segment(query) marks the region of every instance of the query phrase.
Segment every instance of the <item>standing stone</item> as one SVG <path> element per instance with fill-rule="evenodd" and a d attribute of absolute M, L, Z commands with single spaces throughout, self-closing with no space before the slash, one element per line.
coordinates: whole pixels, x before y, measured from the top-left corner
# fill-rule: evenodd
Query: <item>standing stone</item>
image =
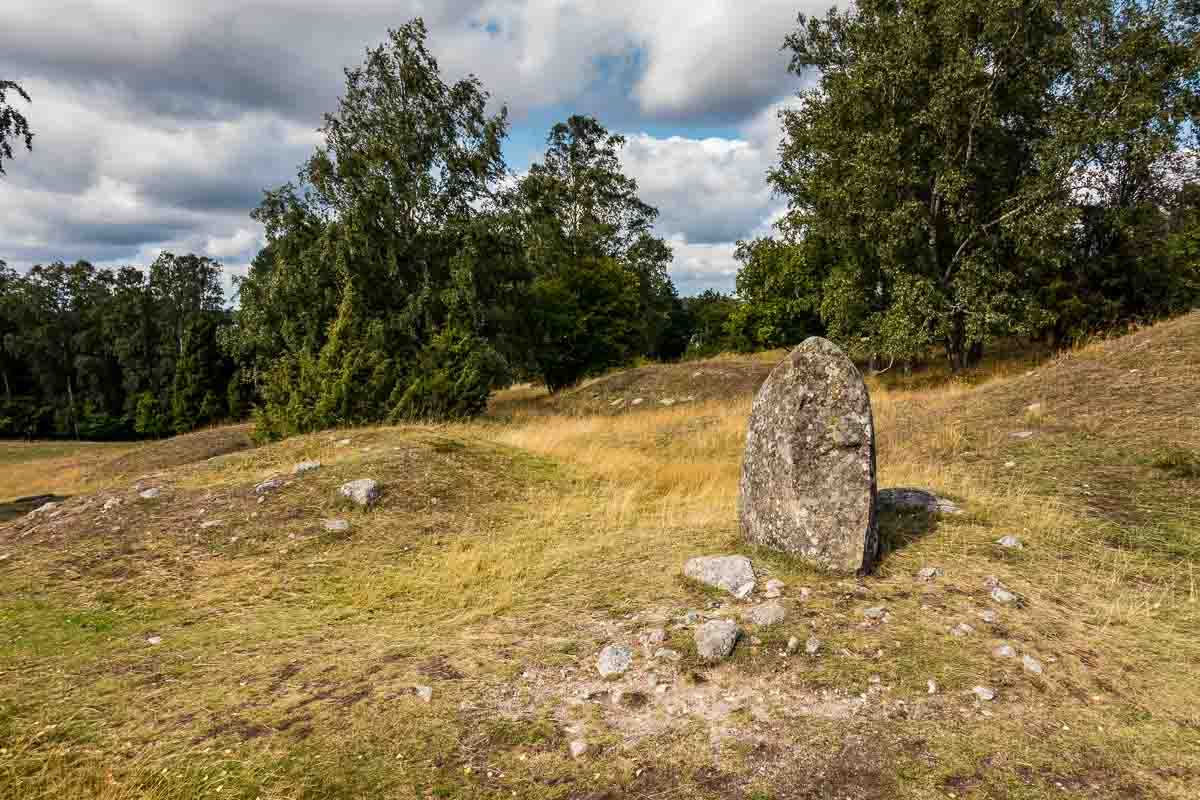
<path fill-rule="evenodd" d="M 790 553 L 824 568 L 841 572 L 868 572 L 878 555 L 878 535 L 875 516 L 876 493 L 873 427 L 869 395 L 860 373 L 840 349 L 823 338 L 811 337 L 792 351 L 772 372 L 755 399 L 750 417 L 739 491 L 739 513 L 743 534 L 749 542 Z"/>

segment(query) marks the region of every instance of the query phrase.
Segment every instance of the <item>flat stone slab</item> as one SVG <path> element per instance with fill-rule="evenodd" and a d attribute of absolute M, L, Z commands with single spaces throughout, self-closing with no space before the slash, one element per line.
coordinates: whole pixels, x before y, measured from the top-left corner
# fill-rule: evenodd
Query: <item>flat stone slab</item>
<path fill-rule="evenodd" d="M 738 555 L 727 555 L 723 556 L 703 556 L 690 559 L 684 564 L 684 575 L 705 585 L 724 590 L 742 599 L 749 596 L 755 587 L 755 578 L 751 562 L 747 557 Z"/>
<path fill-rule="evenodd" d="M 874 432 L 868 391 L 857 368 L 839 348 L 824 338 L 811 337 L 793 350 L 772 372 L 756 396 L 750 416 L 739 490 L 739 516 L 743 535 L 750 543 L 783 551 L 830 570 L 844 573 L 868 572 L 878 556 L 878 536 L 875 513 L 876 497 Z"/>

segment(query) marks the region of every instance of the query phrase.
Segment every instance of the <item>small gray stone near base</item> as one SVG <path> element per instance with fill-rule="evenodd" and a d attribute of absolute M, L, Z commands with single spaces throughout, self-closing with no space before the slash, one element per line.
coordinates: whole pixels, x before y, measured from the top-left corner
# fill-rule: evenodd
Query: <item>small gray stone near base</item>
<path fill-rule="evenodd" d="M 805 645 L 805 650 L 808 655 L 817 655 L 823 643 L 819 638 L 812 636 L 807 641 Z"/>
<path fill-rule="evenodd" d="M 708 662 L 720 661 L 731 655 L 740 633 L 737 624 L 729 620 L 712 620 L 696 628 L 695 639 L 698 653 L 701 659 Z"/>
<path fill-rule="evenodd" d="M 279 478 L 271 478 L 256 485 L 254 489 L 254 494 L 261 496 L 265 495 L 283 486 L 283 480 Z"/>
<path fill-rule="evenodd" d="M 1002 586 L 997 586 L 991 590 L 991 598 L 995 601 L 1002 604 L 1010 604 L 1016 601 L 1016 595 L 1011 592 Z"/>
<path fill-rule="evenodd" d="M 569 750 L 572 758 L 578 759 L 585 755 L 588 750 L 588 744 L 582 740 L 572 740 L 569 745 Z"/>
<path fill-rule="evenodd" d="M 747 621 L 754 625 L 763 627 L 777 624 L 782 622 L 786 619 L 787 613 L 783 605 L 775 599 L 758 605 L 749 610 L 746 615 Z"/>
<path fill-rule="evenodd" d="M 304 461 L 294 465 L 292 471 L 293 474 L 297 475 L 322 468 L 322 463 L 319 461 Z"/>
<path fill-rule="evenodd" d="M 421 700 L 426 703 L 431 702 L 433 693 L 433 687 L 421 685 L 414 686 L 414 694 Z"/>
<path fill-rule="evenodd" d="M 799 649 L 800 645 L 800 641 L 798 637 L 792 635 L 789 639 L 786 645 L 786 653 L 789 655 L 795 654 Z"/>
<path fill-rule="evenodd" d="M 617 678 L 626 672 L 632 665 L 633 654 L 629 648 L 621 645 L 608 645 L 600 652 L 597 662 L 597 668 L 601 676 L 606 679 Z"/>
<path fill-rule="evenodd" d="M 1043 672 L 1043 666 L 1041 662 L 1027 654 L 1022 657 L 1023 668 L 1026 672 L 1037 675 L 1041 675 Z"/>
<path fill-rule="evenodd" d="M 992 655 L 994 658 L 1003 659 L 1014 658 L 1017 654 L 1015 649 L 1009 644 L 1005 643 L 996 647 L 992 651 Z"/>
<path fill-rule="evenodd" d="M 724 556 L 703 556 L 690 559 L 684 564 L 684 575 L 705 585 L 722 589 L 741 599 L 747 597 L 753 590 L 756 582 L 750 559 L 740 555 L 726 555 Z"/>
<path fill-rule="evenodd" d="M 996 543 L 1002 547 L 1010 549 L 1023 549 L 1023 543 L 1019 538 L 1013 535 L 1007 535 L 996 541 Z"/>
<path fill-rule="evenodd" d="M 944 575 L 943 569 L 933 566 L 927 566 L 918 571 L 917 576 L 920 580 L 929 581 Z"/>
<path fill-rule="evenodd" d="M 139 496 L 143 499 L 153 499 L 158 498 L 161 494 L 161 489 L 157 487 L 153 487 L 144 490 L 139 493 Z"/>
<path fill-rule="evenodd" d="M 764 596 L 769 599 L 777 598 L 781 596 L 786 586 L 783 582 L 777 579 L 771 579 L 767 581 Z"/>
<path fill-rule="evenodd" d="M 972 691 L 976 698 L 985 702 L 991 701 L 995 698 L 996 694 L 994 690 L 988 687 L 982 686 L 975 686 Z"/>
<path fill-rule="evenodd" d="M 380 490 L 377 481 L 370 479 L 360 479 L 344 483 L 339 490 L 341 496 L 349 499 L 357 505 L 365 507 L 374 504 L 380 496 Z"/>
<path fill-rule="evenodd" d="M 329 532 L 344 532 L 349 530 L 350 526 L 349 522 L 344 519 L 336 518 L 338 519 L 328 519 L 323 521 L 322 525 L 324 529 Z"/>

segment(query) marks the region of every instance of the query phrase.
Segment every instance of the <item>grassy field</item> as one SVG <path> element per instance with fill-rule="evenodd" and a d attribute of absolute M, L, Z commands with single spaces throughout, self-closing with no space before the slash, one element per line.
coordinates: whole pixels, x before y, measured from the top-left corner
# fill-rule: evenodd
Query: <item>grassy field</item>
<path fill-rule="evenodd" d="M 962 515 L 888 514 L 881 520 L 888 551 L 875 575 L 857 580 L 824 575 L 739 542 L 735 508 L 740 456 L 752 393 L 776 356 L 726 359 L 608 375 L 556 399 L 525 387 L 497 396 L 487 417 L 473 424 L 360 429 L 313 435 L 243 450 L 244 429 L 208 432 L 203 444 L 179 440 L 129 451 L 6 449 L 0 459 L 0 495 L 73 494 L 58 510 L 0 525 L 0 798 L 746 798 L 1194 798 L 1200 793 L 1200 615 L 1195 574 L 1200 541 L 1200 313 L 1038 363 L 1007 359 L 963 380 L 887 374 L 872 383 L 881 485 L 928 488 L 962 505 Z M 784 580 L 785 623 L 746 631 L 730 663 L 708 668 L 697 661 L 685 612 L 737 617 L 745 607 L 682 580 L 684 559 L 723 551 L 749 554 L 760 576 Z M 634 646 L 634 668 L 618 683 L 598 680 L 595 656 L 607 642 Z M 335 497 L 343 480 L 379 479 L 386 494 L 372 511 L 352 510 Z M 652 658 L 638 638 L 659 627 L 680 659 Z M 783 654 L 790 636 L 822 640 L 816 656 Z M 1020 598 L 1002 607 L 988 597 L 992 575 Z M 276 474 L 286 483 L 260 501 L 253 487 Z M 293 463 L 318 458 L 322 469 L 292 477 Z M 329 533 L 321 522 L 337 515 L 350 530 Z M 1020 551 L 995 545 L 1007 533 L 1023 539 Z M 915 573 L 930 564 L 945 574 L 925 583 Z M 887 607 L 886 623 L 864 618 L 871 606 Z M 1042 663 L 1040 675 L 1022 668 L 1023 654 Z M 992 656 L 1002 642 L 1014 647 L 1016 659 Z M 588 742 L 584 756 L 570 757 L 572 740 Z M 976 699 L 975 686 L 994 689 L 994 701 Z"/>

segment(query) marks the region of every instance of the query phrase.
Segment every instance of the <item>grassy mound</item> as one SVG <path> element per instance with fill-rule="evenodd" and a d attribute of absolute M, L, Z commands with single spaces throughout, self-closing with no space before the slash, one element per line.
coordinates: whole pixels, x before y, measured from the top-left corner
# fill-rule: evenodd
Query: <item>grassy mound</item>
<path fill-rule="evenodd" d="M 1193 552 L 1200 532 L 1194 409 L 1200 405 L 1200 315 L 1192 315 L 973 386 L 964 381 L 905 388 L 872 381 L 881 485 L 928 488 L 964 507 L 959 516 L 890 511 L 882 520 L 887 552 L 875 576 L 840 580 L 739 542 L 735 493 L 752 389 L 715 399 L 652 405 L 642 377 L 613 375 L 591 385 L 634 387 L 646 397 L 642 414 L 586 414 L 560 400 L 507 396 L 494 418 L 470 425 L 368 429 L 310 436 L 165 470 L 140 482 L 163 492 L 145 501 L 129 483 L 67 500 L 58 514 L 23 518 L 0 531 L 0 796 L 78 798 L 603 797 L 794 798 L 851 797 L 1188 798 L 1200 782 L 1200 696 L 1193 679 L 1200 652 Z M 686 557 L 743 551 L 761 577 L 784 580 L 787 620 L 767 629 L 748 625 L 731 661 L 715 667 L 698 662 L 684 612 L 738 617 L 749 607 L 681 579 Z M 610 642 L 632 647 L 635 665 L 622 680 L 605 684 L 595 671 L 596 653 Z M 386 488 L 378 508 L 358 511 L 337 498 L 338 484 L 372 476 Z M 821 640 L 816 655 L 784 655 L 792 637 Z M 322 469 L 293 477 L 290 465 L 309 458 L 323 461 Z M 285 483 L 259 500 L 253 487 L 277 474 Z M 1018 598 L 1006 605 L 990 598 L 992 578 Z M 337 516 L 351 523 L 347 531 L 327 531 L 321 521 Z M 641 637 L 660 627 L 666 640 L 646 649 Z M 1019 551 L 995 544 L 1005 534 L 1022 539 Z M 925 582 L 916 573 L 937 565 L 945 574 Z M 589 744 L 582 758 L 568 754 L 573 739 Z M 977 685 L 996 692 L 991 702 L 976 699 Z M 881 605 L 886 621 L 863 614 Z M 652 658 L 661 645 L 679 656 Z M 993 655 L 1005 643 L 1017 658 Z"/>

